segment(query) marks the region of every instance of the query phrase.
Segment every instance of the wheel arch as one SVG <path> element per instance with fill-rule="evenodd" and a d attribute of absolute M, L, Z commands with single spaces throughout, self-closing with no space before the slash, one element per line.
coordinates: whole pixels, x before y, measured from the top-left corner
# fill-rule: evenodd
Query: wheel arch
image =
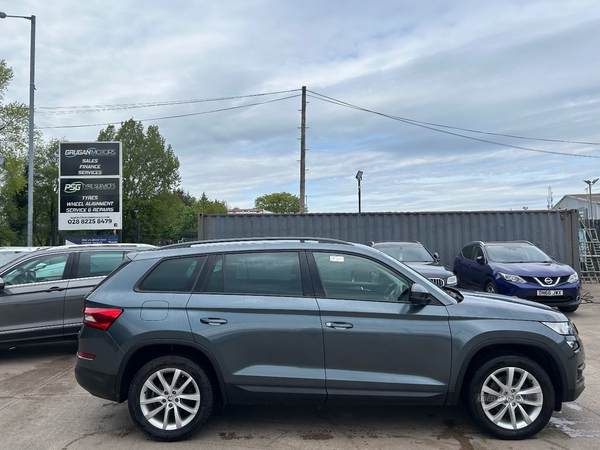
<path fill-rule="evenodd" d="M 547 349 L 538 346 L 519 343 L 510 343 L 508 344 L 492 344 L 479 348 L 473 353 L 468 361 L 468 364 L 464 365 L 458 377 L 456 385 L 456 389 L 453 396 L 449 396 L 448 403 L 455 405 L 468 391 L 470 382 L 476 369 L 486 361 L 499 356 L 519 356 L 528 358 L 539 364 L 547 373 L 552 383 L 555 393 L 555 403 L 554 408 L 557 412 L 560 410 L 564 393 L 563 373 L 551 354 Z"/>
<path fill-rule="evenodd" d="M 127 400 L 130 385 L 134 377 L 141 367 L 151 360 L 166 355 L 176 355 L 186 357 L 198 364 L 205 370 L 213 386 L 215 393 L 215 399 L 226 405 L 227 399 L 226 391 L 221 373 L 215 360 L 211 354 L 205 349 L 189 343 L 175 342 L 151 342 L 132 350 L 123 364 L 118 376 L 116 386 L 117 401 L 122 402 Z"/>

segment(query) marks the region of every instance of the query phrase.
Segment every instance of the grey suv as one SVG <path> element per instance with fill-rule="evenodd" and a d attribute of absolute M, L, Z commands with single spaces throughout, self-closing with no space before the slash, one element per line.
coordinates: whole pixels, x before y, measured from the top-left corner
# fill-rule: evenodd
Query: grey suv
<path fill-rule="evenodd" d="M 153 247 L 145 244 L 97 244 L 93 245 L 72 245 L 53 247 L 23 253 L 0 268 L 0 346 L 13 346 L 19 344 L 48 340 L 76 339 L 83 320 L 82 312 L 84 296 L 107 275 L 119 265 L 128 252 Z"/>
<path fill-rule="evenodd" d="M 482 429 L 501 439 L 524 439 L 540 431 L 563 402 L 574 401 L 584 389 L 584 349 L 575 327 L 563 313 L 521 299 L 499 296 L 497 301 L 447 288 L 443 290 L 397 260 L 369 247 L 335 240 L 290 238 L 198 243 L 128 255 L 123 264 L 93 290 L 86 299 L 75 373 L 78 383 L 95 396 L 119 402 L 127 400 L 131 417 L 141 431 L 155 440 L 172 441 L 187 438 L 206 422 L 216 402 L 227 404 L 375 402 L 405 404 L 456 405 L 461 397 Z"/>

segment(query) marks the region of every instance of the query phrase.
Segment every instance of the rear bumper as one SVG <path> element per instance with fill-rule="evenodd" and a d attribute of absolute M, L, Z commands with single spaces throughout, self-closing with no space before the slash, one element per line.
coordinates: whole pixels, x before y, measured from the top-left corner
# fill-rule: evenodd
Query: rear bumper
<path fill-rule="evenodd" d="M 116 384 L 116 376 L 101 372 L 83 366 L 81 365 L 79 359 L 74 371 L 76 380 L 80 386 L 95 396 L 113 401 L 118 401 L 114 387 Z"/>

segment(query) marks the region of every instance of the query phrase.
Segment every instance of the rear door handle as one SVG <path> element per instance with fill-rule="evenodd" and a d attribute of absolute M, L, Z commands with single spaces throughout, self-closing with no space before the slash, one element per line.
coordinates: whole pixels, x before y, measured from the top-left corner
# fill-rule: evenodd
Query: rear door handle
<path fill-rule="evenodd" d="M 353 324 L 345 322 L 326 322 L 326 326 L 330 328 L 337 329 L 349 329 L 353 328 Z"/>
<path fill-rule="evenodd" d="M 200 321 L 201 323 L 210 325 L 214 326 L 226 324 L 229 322 L 225 319 L 215 318 L 201 318 Z"/>
<path fill-rule="evenodd" d="M 59 286 L 55 286 L 50 288 L 44 291 L 47 292 L 58 292 L 64 290 L 65 290 L 65 288 L 57 287 Z"/>

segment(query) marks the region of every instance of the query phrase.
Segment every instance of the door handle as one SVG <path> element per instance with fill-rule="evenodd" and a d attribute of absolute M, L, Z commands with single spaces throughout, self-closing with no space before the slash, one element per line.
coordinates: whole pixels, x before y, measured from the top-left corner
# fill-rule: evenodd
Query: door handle
<path fill-rule="evenodd" d="M 330 328 L 337 329 L 350 329 L 354 327 L 351 323 L 343 322 L 326 322 L 326 326 Z"/>
<path fill-rule="evenodd" d="M 226 324 L 229 322 L 225 319 L 215 318 L 201 318 L 200 321 L 201 323 L 206 324 L 213 326 L 214 326 Z"/>
<path fill-rule="evenodd" d="M 47 292 L 58 292 L 64 290 L 65 290 L 65 288 L 57 287 L 59 286 L 55 286 L 50 288 L 44 291 Z"/>

